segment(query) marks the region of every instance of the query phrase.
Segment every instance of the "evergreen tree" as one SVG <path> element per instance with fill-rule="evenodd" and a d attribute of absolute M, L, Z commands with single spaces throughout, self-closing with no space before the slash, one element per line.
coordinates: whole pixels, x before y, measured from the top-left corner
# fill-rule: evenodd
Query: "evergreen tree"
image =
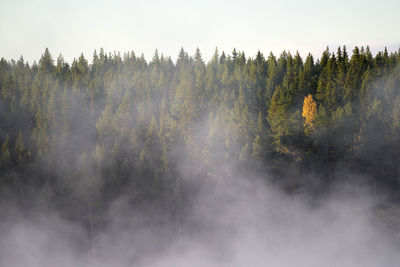
<path fill-rule="evenodd" d="M 16 141 L 15 140 L 14 152 L 17 165 L 18 166 L 22 166 L 24 162 L 25 158 L 25 150 L 23 138 L 21 130 L 20 132 L 19 130 L 18 135 Z"/>
<path fill-rule="evenodd" d="M 11 167 L 11 156 L 9 148 L 9 139 L 8 134 L 2 144 L 1 164 L 1 166 L 5 169 L 7 169 Z"/>

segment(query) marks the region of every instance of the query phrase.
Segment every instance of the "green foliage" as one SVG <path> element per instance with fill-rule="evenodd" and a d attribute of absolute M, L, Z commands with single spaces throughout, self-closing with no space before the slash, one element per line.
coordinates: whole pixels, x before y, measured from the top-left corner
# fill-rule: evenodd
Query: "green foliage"
<path fill-rule="evenodd" d="M 1 162 L 1 166 L 6 169 L 10 167 L 11 163 L 11 156 L 9 148 L 9 139 L 8 134 L 2 145 Z"/>
<path fill-rule="evenodd" d="M 388 158 L 397 156 L 400 127 L 400 90 L 399 53 L 378 52 L 374 58 L 369 49 L 355 47 L 350 57 L 345 47 L 339 47 L 335 54 L 326 48 L 319 60 L 310 54 L 303 60 L 298 53 L 283 52 L 277 57 L 271 53 L 266 57 L 259 51 L 253 59 L 234 49 L 231 55 L 216 50 L 211 60 L 205 63 L 198 48 L 193 58 L 181 48 L 176 63 L 156 51 L 150 62 L 132 52 L 121 55 L 95 51 L 91 63 L 82 54 L 69 65 L 60 54 L 56 63 L 47 48 L 38 63 L 30 66 L 21 58 L 16 62 L 0 59 L 0 105 L 2 109 L 0 139 L 2 144 L 1 171 L 30 172 L 33 183 L 44 184 L 66 194 L 63 189 L 57 187 L 65 176 L 88 188 L 99 185 L 102 180 L 112 189 L 96 188 L 85 201 L 92 202 L 98 194 L 104 194 L 104 198 L 112 198 L 111 191 L 120 190 L 130 186 L 137 190 L 137 199 L 161 195 L 166 192 L 176 192 L 180 188 L 179 159 L 196 161 L 196 169 L 207 168 L 207 176 L 214 177 L 217 171 L 211 167 L 222 159 L 238 163 L 256 159 L 260 166 L 272 165 L 278 169 L 284 164 L 309 164 L 334 167 L 342 159 L 362 168 L 367 161 L 363 155 L 370 153 L 380 143 Z M 376 160 L 373 168 L 391 169 L 393 178 L 398 167 L 384 165 L 384 159 Z M 305 96 L 311 101 L 305 117 L 307 123 L 303 125 L 302 109 Z M 86 207 L 93 209 L 94 203 L 88 203 Z M 46 169 L 53 165 L 52 171 Z"/>
<path fill-rule="evenodd" d="M 22 165 L 24 162 L 26 155 L 23 138 L 22 133 L 23 132 L 19 131 L 16 139 L 14 148 L 15 158 L 16 162 L 18 166 L 22 166 Z"/>

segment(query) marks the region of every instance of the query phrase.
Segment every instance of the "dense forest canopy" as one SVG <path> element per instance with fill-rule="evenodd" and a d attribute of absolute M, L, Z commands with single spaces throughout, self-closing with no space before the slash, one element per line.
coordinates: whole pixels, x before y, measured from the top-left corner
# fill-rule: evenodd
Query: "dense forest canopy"
<path fill-rule="evenodd" d="M 0 194 L 2 200 L 12 201 L 23 207 L 36 207 L 45 205 L 62 210 L 73 220 L 87 221 L 90 227 L 95 227 L 108 204 L 122 194 L 128 193 L 134 205 L 160 206 L 176 215 L 180 213 L 197 186 L 187 186 L 183 177 L 188 170 L 183 170 L 186 162 L 196 185 L 204 183 L 221 175 L 219 164 L 226 163 L 241 167 L 243 173 L 250 169 L 275 182 L 287 192 L 307 191 L 317 195 L 324 194 L 334 185 L 353 182 L 346 173 L 358 174 L 366 183 L 375 187 L 377 192 L 399 189 L 400 113 L 400 52 L 390 53 L 385 49 L 373 56 L 368 47 L 356 47 L 350 52 L 344 47 L 339 47 L 336 52 L 326 49 L 317 61 L 310 53 L 304 60 L 298 53 L 282 52 L 279 56 L 258 52 L 254 58 L 234 50 L 229 54 L 217 50 L 209 62 L 204 61 L 199 50 L 191 57 L 182 48 L 176 62 L 156 52 L 150 62 L 132 52 L 124 54 L 95 51 L 90 61 L 82 55 L 69 64 L 60 55 L 56 60 L 47 48 L 38 63 L 28 64 L 22 57 L 17 60 L 0 59 Z"/>

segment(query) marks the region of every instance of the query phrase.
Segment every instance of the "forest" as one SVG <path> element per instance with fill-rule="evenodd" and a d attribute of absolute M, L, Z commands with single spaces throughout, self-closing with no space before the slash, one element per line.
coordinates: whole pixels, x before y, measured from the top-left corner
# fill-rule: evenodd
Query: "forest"
<path fill-rule="evenodd" d="M 220 166 L 234 166 L 235 172 L 242 174 L 252 173 L 273 184 L 288 195 L 305 194 L 315 199 L 323 198 L 339 188 L 345 196 L 347 185 L 363 185 L 370 188 L 374 199 L 397 198 L 400 187 L 400 51 L 388 53 L 386 49 L 373 55 L 368 47 L 354 47 L 350 53 L 344 45 L 333 52 L 328 47 L 317 60 L 310 54 L 305 58 L 284 50 L 280 55 L 258 53 L 253 57 L 246 56 L 244 52 L 234 50 L 229 54 L 216 50 L 212 58 L 206 63 L 198 48 L 192 57 L 182 48 L 175 62 L 156 51 L 150 62 L 132 52 L 127 53 L 95 51 L 90 60 L 81 55 L 71 63 L 66 62 L 61 55 L 56 58 L 46 49 L 38 62 L 28 64 L 22 56 L 17 60 L 0 59 L 0 201 L 18 206 L 27 212 L 46 208 L 57 210 L 64 218 L 84 224 L 92 232 L 106 224 L 104 215 L 112 202 L 124 195 L 133 208 L 161 211 L 174 220 L 181 220 L 199 188 L 222 175 L 229 176 Z"/>

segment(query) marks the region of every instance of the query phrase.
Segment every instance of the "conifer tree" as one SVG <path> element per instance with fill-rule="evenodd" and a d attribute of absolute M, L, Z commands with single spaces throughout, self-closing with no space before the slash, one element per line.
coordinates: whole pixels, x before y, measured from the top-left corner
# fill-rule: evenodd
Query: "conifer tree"
<path fill-rule="evenodd" d="M 9 148 L 9 139 L 8 134 L 2 144 L 1 164 L 1 166 L 5 169 L 7 169 L 11 167 L 11 156 Z"/>
<path fill-rule="evenodd" d="M 254 140 L 253 142 L 252 157 L 256 159 L 261 159 L 263 155 L 263 147 L 260 136 L 258 135 L 257 135 Z"/>
<path fill-rule="evenodd" d="M 19 131 L 15 143 L 14 150 L 16 162 L 18 166 L 22 166 L 23 163 L 25 159 L 25 150 L 22 133 L 23 132 Z"/>

